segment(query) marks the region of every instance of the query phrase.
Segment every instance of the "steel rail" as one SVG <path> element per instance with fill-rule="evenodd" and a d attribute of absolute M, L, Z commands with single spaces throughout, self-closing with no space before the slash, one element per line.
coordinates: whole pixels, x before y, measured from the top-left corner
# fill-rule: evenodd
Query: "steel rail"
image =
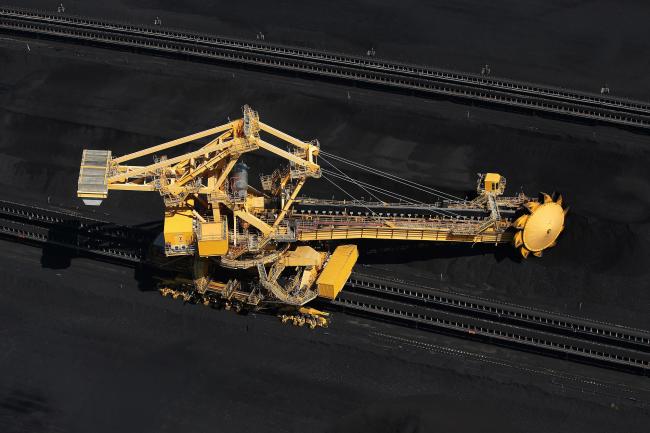
<path fill-rule="evenodd" d="M 650 103 L 624 98 L 607 97 L 600 95 L 552 86 L 443 69 L 420 65 L 389 61 L 338 53 L 274 44 L 263 43 L 247 40 L 223 37 L 184 30 L 172 29 L 163 30 L 159 27 L 154 27 L 99 20 L 94 18 L 64 14 L 56 14 L 22 8 L 2 7 L 0 11 L 1 16 L 35 20 L 48 23 L 62 23 L 79 27 L 110 30 L 139 35 L 155 36 L 159 38 L 213 45 L 281 56 L 315 60 L 342 65 L 349 65 L 413 76 L 425 77 L 525 94 L 549 97 L 576 103 L 602 106 L 644 114 L 650 114 Z"/>
<path fill-rule="evenodd" d="M 377 275 L 369 275 L 367 270 L 355 270 L 348 281 L 346 288 L 329 306 L 381 320 L 393 321 L 405 325 L 445 332 L 495 343 L 607 366 L 650 374 L 650 332 L 643 330 L 525 307 L 478 297 L 439 290 L 416 283 Z M 40 208 L 0 200 L 0 236 L 9 237 L 20 242 L 54 245 L 75 250 L 90 256 L 131 266 L 144 262 L 143 245 L 129 248 L 122 244 L 119 248 L 109 245 L 88 243 L 90 238 L 103 236 L 101 231 L 84 231 L 90 221 L 92 227 L 105 225 L 121 234 L 131 231 L 136 232 L 129 237 L 135 241 L 140 237 L 139 229 L 117 225 L 72 213 Z M 53 227 L 61 228 L 58 232 Z"/>
<path fill-rule="evenodd" d="M 139 27 L 108 24 L 86 19 L 83 24 L 72 24 L 55 16 L 47 17 L 46 22 L 36 14 L 8 12 L 8 9 L 0 9 L 0 29 L 114 47 L 132 48 L 148 52 L 181 55 L 187 58 L 243 64 L 277 70 L 304 73 L 310 75 L 358 82 L 398 89 L 468 99 L 476 101 L 532 110 L 646 129 L 650 127 L 650 119 L 641 103 L 620 101 L 604 104 L 595 100 L 611 101 L 606 98 L 595 98 L 591 101 L 578 98 L 580 103 L 563 101 L 548 97 L 548 92 L 533 91 L 514 92 L 511 86 L 493 86 L 483 83 L 477 86 L 475 82 L 478 78 L 466 79 L 460 74 L 452 74 L 461 77 L 454 82 L 446 81 L 432 73 L 404 73 L 403 66 L 370 67 L 372 62 L 351 57 L 331 56 L 342 59 L 333 64 L 332 60 L 325 61 L 316 55 L 280 55 L 277 49 L 244 49 L 236 44 L 197 42 L 197 36 L 193 39 L 170 31 L 154 31 Z"/>
<path fill-rule="evenodd" d="M 96 232 L 98 235 L 109 236 L 126 240 L 130 239 L 139 240 L 142 238 L 142 233 L 133 228 L 118 225 L 107 221 L 91 218 L 72 212 L 58 211 L 36 207 L 21 205 L 21 204 L 0 200 L 0 217 L 6 218 L 10 217 L 22 219 L 50 225 L 57 225 L 63 228 L 82 230 L 89 233 Z"/>
<path fill-rule="evenodd" d="M 563 335 L 590 339 L 608 344 L 614 344 L 650 353 L 650 332 L 616 324 L 585 319 L 580 317 L 564 315 L 484 298 L 450 292 L 411 282 L 373 275 L 355 271 L 347 282 L 349 286 L 367 294 L 376 294 L 386 298 L 448 311 L 454 311 L 505 323 L 509 323 Z"/>
<path fill-rule="evenodd" d="M 0 234 L 16 239 L 68 248 L 91 255 L 98 255 L 104 257 L 127 262 L 131 264 L 139 263 L 144 257 L 147 240 L 151 240 L 152 236 L 147 236 L 143 231 L 130 227 L 116 225 L 108 222 L 89 218 L 69 213 L 26 206 L 0 200 Z"/>
<path fill-rule="evenodd" d="M 64 229 L 74 230 L 85 233 L 91 233 L 99 237 L 119 239 L 123 241 L 140 241 L 147 235 L 146 231 L 133 227 L 124 226 L 107 221 L 84 216 L 75 212 L 40 208 L 38 207 L 23 205 L 8 201 L 0 200 L 0 216 L 7 218 L 15 218 L 37 223 L 54 226 Z"/>
<path fill-rule="evenodd" d="M 61 238 L 56 236 L 39 226 L 5 220 L 4 218 L 0 217 L 0 236 L 10 237 L 20 241 L 51 245 L 84 253 L 93 256 L 99 256 L 121 262 L 124 264 L 134 265 L 140 262 L 142 258 L 141 254 L 117 248 L 103 247 L 92 247 L 79 242 L 75 242 L 69 239 Z"/>
<path fill-rule="evenodd" d="M 481 318 L 459 313 L 432 309 L 406 302 L 395 301 L 350 291 L 344 291 L 331 303 L 348 312 L 390 322 L 395 322 L 415 327 L 435 330 L 498 344 L 561 357 L 635 372 L 650 376 L 650 353 L 575 337 L 560 335 L 516 325 Z"/>

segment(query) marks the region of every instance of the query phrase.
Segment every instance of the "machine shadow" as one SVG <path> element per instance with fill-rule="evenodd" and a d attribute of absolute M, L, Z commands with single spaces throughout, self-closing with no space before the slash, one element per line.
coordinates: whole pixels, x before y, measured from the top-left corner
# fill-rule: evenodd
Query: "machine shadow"
<path fill-rule="evenodd" d="M 162 232 L 162 222 L 154 221 L 136 225 L 129 227 L 138 235 L 123 237 L 124 227 L 116 224 L 99 222 L 91 224 L 72 218 L 49 225 L 45 242 L 33 242 L 34 246 L 39 246 L 42 252 L 40 261 L 43 268 L 56 269 L 65 269 L 71 266 L 72 260 L 84 257 L 129 266 L 134 269 L 133 276 L 139 290 L 144 292 L 157 290 L 160 281 L 184 274 L 191 278 L 192 262 L 191 257 L 166 258 L 155 252 L 154 241 Z M 516 249 L 501 245 L 481 244 L 470 245 L 421 241 L 393 241 L 361 239 L 348 241 L 324 242 L 326 249 L 332 250 L 338 245 L 345 243 L 356 244 L 362 253 L 358 259 L 358 264 L 377 265 L 404 264 L 411 262 L 453 258 L 492 255 L 497 262 L 507 260 L 517 262 L 522 260 Z M 147 258 L 140 262 L 127 263 L 117 257 L 103 256 L 87 252 L 89 248 L 125 249 L 138 252 Z"/>
<path fill-rule="evenodd" d="M 53 223 L 49 228 L 45 236 L 46 239 L 41 248 L 41 267 L 52 269 L 65 269 L 70 267 L 73 259 L 81 256 L 79 250 L 74 246 L 78 246 L 79 234 L 77 228 L 79 225 L 79 221 L 73 219 Z"/>
<path fill-rule="evenodd" d="M 58 269 L 70 268 L 73 258 L 90 257 L 104 261 L 124 264 L 124 257 L 129 255 L 146 257 L 148 250 L 162 229 L 162 223 L 158 221 L 148 222 L 128 227 L 108 222 L 90 222 L 73 217 L 55 221 L 42 228 L 46 231 L 40 234 L 41 241 L 26 239 L 25 241 L 41 248 L 42 253 L 40 263 L 43 268 Z M 106 251 L 105 256 L 92 251 Z"/>
<path fill-rule="evenodd" d="M 72 259 L 78 257 L 76 251 L 70 248 L 50 243 L 47 243 L 42 246 L 42 252 L 40 262 L 42 268 L 55 269 L 68 269 L 71 265 Z"/>
<path fill-rule="evenodd" d="M 362 240 L 356 243 L 362 253 L 358 259 L 358 264 L 403 264 L 416 261 L 421 261 L 490 255 L 494 256 L 496 261 L 500 262 L 506 260 L 520 262 L 521 258 L 516 249 L 503 245 L 481 244 L 474 244 L 470 246 L 463 244 L 440 243 L 421 241 L 398 241 Z"/>

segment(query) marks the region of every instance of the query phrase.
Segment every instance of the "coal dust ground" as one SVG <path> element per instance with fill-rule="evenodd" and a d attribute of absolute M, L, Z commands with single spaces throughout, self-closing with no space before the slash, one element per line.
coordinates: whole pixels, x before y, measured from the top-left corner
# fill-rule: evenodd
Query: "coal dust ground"
<path fill-rule="evenodd" d="M 281 326 L 276 319 L 262 315 L 241 316 L 192 306 L 157 296 L 131 270 L 2 241 L 0 281 L 0 431 L 477 431 L 646 431 L 649 419 L 648 379 L 374 323 L 338 314 L 331 329 L 313 332 Z M 255 108 L 265 122 L 303 139 L 319 138 L 322 149 L 460 196 L 471 195 L 477 172 L 498 171 L 507 177 L 509 193 L 560 190 L 571 207 L 567 227 L 557 246 L 542 258 L 523 262 L 506 247 L 499 249 L 375 243 L 363 245 L 361 264 L 461 292 L 649 329 L 650 188 L 648 135 L 607 126 L 559 121 L 550 118 L 296 78 L 2 35 L 0 41 L 0 198 L 68 209 L 79 207 L 75 194 L 81 149 L 111 149 L 117 155 L 235 119 L 246 102 Z M 271 7 L 260 2 L 217 8 L 202 2 L 123 1 L 116 5 L 97 2 L 64 2 L 70 12 L 146 22 L 160 15 L 167 25 L 243 37 L 263 32 L 268 40 L 359 54 L 372 45 L 381 56 L 472 71 L 487 63 L 499 75 L 594 91 L 605 81 L 615 93 L 650 100 L 647 82 L 649 31 L 642 21 L 650 9 L 641 2 L 622 8 L 612 3 L 502 2 L 479 12 L 477 2 L 454 2 L 454 6 L 355 2 L 328 3 L 326 10 L 312 2 Z M 103 219 L 132 224 L 161 220 L 162 203 L 156 194 L 113 193 L 99 209 L 80 209 Z M 312 180 L 307 192 L 325 198 L 339 193 L 324 182 Z M 272 159 L 246 158 L 256 171 L 269 171 Z M 48 1 L 26 0 L 21 5 L 54 8 Z M 362 178 L 388 188 L 380 179 Z"/>

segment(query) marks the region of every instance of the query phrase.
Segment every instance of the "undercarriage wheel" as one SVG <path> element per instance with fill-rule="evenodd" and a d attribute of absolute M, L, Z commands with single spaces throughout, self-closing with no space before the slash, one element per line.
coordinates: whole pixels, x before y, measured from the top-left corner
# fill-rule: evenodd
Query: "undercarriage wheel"
<path fill-rule="evenodd" d="M 311 317 L 310 317 L 306 319 L 306 323 L 307 323 L 310 329 L 314 329 L 317 327 L 317 323 L 315 319 Z"/>
<path fill-rule="evenodd" d="M 163 296 L 166 297 L 172 295 L 174 292 L 175 291 L 167 287 L 164 287 L 159 289 L 159 293 Z"/>

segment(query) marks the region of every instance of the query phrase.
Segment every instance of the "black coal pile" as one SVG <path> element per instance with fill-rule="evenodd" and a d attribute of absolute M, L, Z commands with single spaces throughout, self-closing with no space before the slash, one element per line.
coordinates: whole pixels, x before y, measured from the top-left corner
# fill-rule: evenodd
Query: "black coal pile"
<path fill-rule="evenodd" d="M 3 36 L 0 42 L 0 198 L 72 209 L 82 206 L 74 196 L 82 148 L 111 149 L 117 155 L 239 118 L 241 105 L 250 104 L 267 123 L 303 139 L 318 138 L 324 150 L 463 197 L 472 195 L 477 172 L 496 171 L 507 177 L 509 193 L 561 192 L 571 209 L 560 243 L 542 258 L 523 261 L 509 247 L 491 248 L 373 243 L 365 244 L 360 263 L 437 286 L 632 326 L 649 328 L 650 184 L 646 171 L 650 161 L 647 135 L 601 125 L 561 121 L 533 115 L 304 80 L 118 52 Z M 2 329 L 18 329 L 15 339 L 6 338 L 7 352 L 16 340 L 16 354 L 28 355 L 31 336 L 55 322 L 44 338 L 35 339 L 40 356 L 53 358 L 58 369 L 77 358 L 86 378 L 66 375 L 80 395 L 88 395 L 83 382 L 110 390 L 103 398 L 92 392 L 93 403 L 120 411 L 126 406 L 110 403 L 128 391 L 133 376 L 153 365 L 153 372 L 141 379 L 132 403 L 155 417 L 158 393 L 164 404 L 188 411 L 196 420 L 212 408 L 188 402 L 208 401 L 214 392 L 223 406 L 236 388 L 237 379 L 209 372 L 205 385 L 187 372 L 183 359 L 194 359 L 200 371 L 219 364 L 221 357 L 236 356 L 225 364 L 246 379 L 231 414 L 241 415 L 263 405 L 260 395 L 245 398 L 244 392 L 274 393 L 293 380 L 287 370 L 270 368 L 271 360 L 293 363 L 306 374 L 288 388 L 304 402 L 311 395 L 323 408 L 304 416 L 305 403 L 273 404 L 274 411 L 302 422 L 268 422 L 269 430 L 284 431 L 314 425 L 317 418 L 338 418 L 338 402 L 353 390 L 343 383 L 359 383 L 359 390 L 343 408 L 342 424 L 359 432 L 379 419 L 395 431 L 417 431 L 417 426 L 454 425 L 438 407 L 461 417 L 464 401 L 480 407 L 475 395 L 495 396 L 486 390 L 514 392 L 507 402 L 535 419 L 538 405 L 547 411 L 546 420 L 522 425 L 504 410 L 488 405 L 484 411 L 528 431 L 565 428 L 548 419 L 567 419 L 573 412 L 585 418 L 600 408 L 574 400 L 543 404 L 544 392 L 522 390 L 528 379 L 519 372 L 518 379 L 484 379 L 474 390 L 470 375 L 453 376 L 457 384 L 439 378 L 451 367 L 433 369 L 423 364 L 391 381 L 390 374 L 401 365 L 387 354 L 358 353 L 350 341 L 338 340 L 344 349 L 319 338 L 302 353 L 306 361 L 296 361 L 281 349 L 297 350 L 290 332 L 266 340 L 250 337 L 257 351 L 238 340 L 235 354 L 214 345 L 203 351 L 195 338 L 210 339 L 210 331 L 190 336 L 194 325 L 225 326 L 218 336 L 234 341 L 240 338 L 240 322 L 176 312 L 169 327 L 163 301 L 138 301 L 142 295 L 130 274 L 119 280 L 125 290 L 114 295 L 110 288 L 91 287 L 96 270 L 80 269 L 83 287 L 46 281 L 54 274 L 43 271 L 21 287 L 21 276 L 29 271 L 27 252 L 16 252 L 11 265 L 2 269 L 6 303 Z M 373 48 L 382 56 L 477 72 L 485 63 L 500 75 L 594 91 L 606 84 L 619 94 L 650 99 L 644 81 L 648 63 L 648 28 L 638 21 L 648 14 L 643 1 L 623 12 L 611 2 L 562 6 L 546 2 L 505 2 L 480 12 L 473 1 L 450 5 L 378 2 L 280 6 L 259 2 L 216 6 L 209 2 L 125 0 L 117 3 L 63 1 L 68 12 L 148 22 L 158 16 L 168 25 L 244 37 L 357 53 Z M 16 356 L 9 355 L 7 368 L 20 379 L 0 381 L 4 409 L 20 400 L 38 412 L 40 395 L 65 386 L 55 372 L 32 360 L 19 369 Z M 113 193 L 100 208 L 80 210 L 103 219 L 132 224 L 156 221 L 163 216 L 160 196 L 144 193 Z M 106 306 L 69 326 L 60 319 L 80 315 L 70 294 L 60 303 L 52 293 L 64 288 L 77 290 L 84 296 L 84 310 L 107 300 Z M 131 335 L 115 330 L 111 307 L 133 328 L 140 318 L 161 331 Z M 339 193 L 324 182 L 312 180 L 306 191 L 328 197 Z M 44 293 L 53 310 L 21 316 Z M 410 190 L 349 170 L 349 174 L 408 195 Z M 84 334 L 107 341 L 92 343 L 96 355 L 83 354 Z M 201 429 L 205 424 L 178 423 L 166 418 L 172 430 Z M 67 416 L 80 403 L 68 394 L 61 404 Z M 589 431 L 606 431 L 608 417 L 602 412 Z M 375 363 L 382 380 L 365 377 L 367 363 Z M 20 5 L 53 8 L 51 2 L 24 0 Z M 434 392 L 415 385 L 431 374 Z M 110 427 L 120 427 L 105 410 L 98 415 Z M 124 371 L 99 372 L 102 365 L 123 366 Z M 91 420 L 87 416 L 78 424 L 78 431 L 88 431 Z M 164 371 L 176 378 L 163 390 Z M 213 418 L 240 429 L 245 423 Z M 161 356 L 143 354 L 136 346 L 142 345 Z M 175 332 L 172 346 L 166 346 L 166 332 Z M 157 425 L 139 419 L 138 430 Z M 321 356 L 315 372 L 308 360 Z M 372 401 L 374 389 L 380 389 L 380 402 Z M 348 372 L 345 360 L 358 357 Z M 62 348 L 47 345 L 59 337 Z M 33 384 L 28 379 L 32 371 L 39 371 Z M 27 389 L 15 386 L 16 382 L 31 384 Z M 449 388 L 455 398 L 443 400 Z M 169 396 L 183 391 L 177 402 Z M 326 372 L 328 358 L 335 370 Z M 616 25 L 616 33 L 603 30 Z"/>

